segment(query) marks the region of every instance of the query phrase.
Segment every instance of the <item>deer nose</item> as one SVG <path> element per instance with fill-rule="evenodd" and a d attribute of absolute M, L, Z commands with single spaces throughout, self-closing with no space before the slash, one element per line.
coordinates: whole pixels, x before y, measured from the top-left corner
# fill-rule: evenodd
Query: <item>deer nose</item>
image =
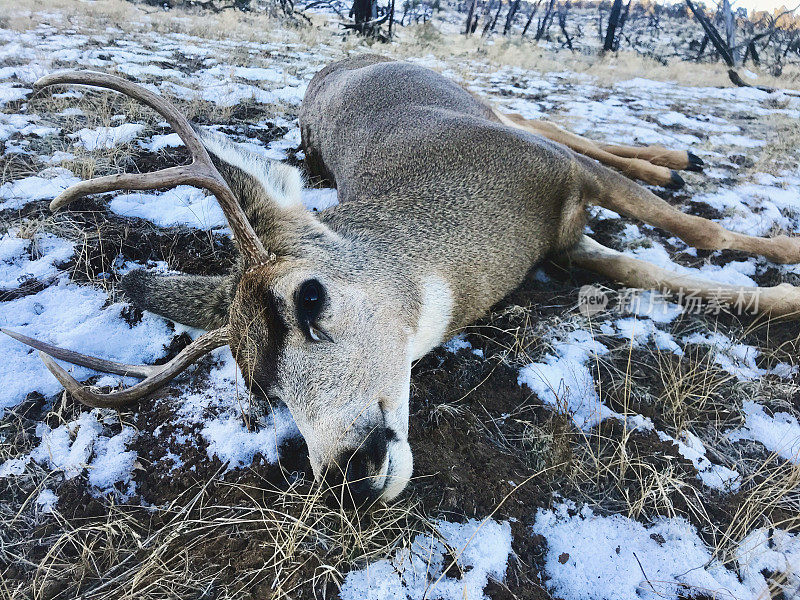
<path fill-rule="evenodd" d="M 381 495 L 384 485 L 384 479 L 381 472 L 386 459 L 388 445 L 385 433 L 381 428 L 381 432 L 372 432 L 359 447 L 354 450 L 342 452 L 337 460 L 328 467 L 324 479 L 324 486 L 330 490 L 329 504 L 349 508 L 359 508 L 369 506 Z"/>

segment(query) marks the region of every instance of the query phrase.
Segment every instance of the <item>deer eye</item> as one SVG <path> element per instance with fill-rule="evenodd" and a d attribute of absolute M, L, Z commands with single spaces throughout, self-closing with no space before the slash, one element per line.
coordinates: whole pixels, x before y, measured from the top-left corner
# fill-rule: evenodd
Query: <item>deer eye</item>
<path fill-rule="evenodd" d="M 296 295 L 296 306 L 299 323 L 308 337 L 315 342 L 326 341 L 333 341 L 328 334 L 323 331 L 317 326 L 316 321 L 322 310 L 326 298 L 324 286 L 318 280 L 312 279 L 304 282 L 299 288 Z"/>

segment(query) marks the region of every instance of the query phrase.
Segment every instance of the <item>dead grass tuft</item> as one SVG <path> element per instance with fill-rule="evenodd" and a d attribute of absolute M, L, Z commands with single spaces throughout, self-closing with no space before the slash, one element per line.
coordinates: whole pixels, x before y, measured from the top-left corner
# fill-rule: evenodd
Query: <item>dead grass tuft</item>
<path fill-rule="evenodd" d="M 0 562 L 34 567 L 29 586 L 0 587 L 0 598 L 14 598 L 19 592 L 33 598 L 80 597 L 96 599 L 227 597 L 293 598 L 301 588 L 313 588 L 321 598 L 331 597 L 350 568 L 390 555 L 397 549 L 408 547 L 417 533 L 437 535 L 434 526 L 421 515 L 416 504 L 409 502 L 374 507 L 370 512 L 359 513 L 330 508 L 320 497 L 319 490 L 298 479 L 282 490 L 264 481 L 253 483 L 228 483 L 217 477 L 197 485 L 166 506 L 147 508 L 116 504 L 110 497 L 104 500 L 102 514 L 75 519 L 55 512 L 47 533 L 40 532 L 39 547 L 47 549 L 39 556 L 24 551 L 25 541 L 20 537 L 6 541 L 0 548 Z M 19 531 L 31 531 L 41 524 L 41 517 L 27 523 Z M 35 489 L 28 502 L 38 493 Z"/>

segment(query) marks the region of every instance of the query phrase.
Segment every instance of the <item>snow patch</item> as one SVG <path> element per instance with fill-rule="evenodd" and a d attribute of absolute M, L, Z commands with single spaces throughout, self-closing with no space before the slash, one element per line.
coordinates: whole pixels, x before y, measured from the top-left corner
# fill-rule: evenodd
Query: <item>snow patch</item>
<path fill-rule="evenodd" d="M 0 210 L 15 209 L 21 208 L 30 202 L 46 199 L 50 201 L 70 186 L 81 181 L 71 171 L 58 167 L 52 167 L 42 171 L 37 175 L 6 183 L 0 186 Z"/>
<path fill-rule="evenodd" d="M 55 509 L 56 505 L 58 501 L 58 497 L 53 490 L 46 488 L 41 490 L 36 500 L 36 504 L 43 513 L 48 514 L 52 513 Z"/>
<path fill-rule="evenodd" d="M 142 218 L 162 227 L 166 227 L 182 225 L 203 230 L 210 230 L 224 227 L 228 224 L 214 195 L 206 195 L 204 191 L 187 185 L 181 185 L 166 191 L 153 193 L 141 192 L 117 195 L 111 201 L 108 206 L 111 211 L 124 216 Z"/>
<path fill-rule="evenodd" d="M 0 288 L 14 288 L 25 280 L 32 279 L 40 280 L 56 275 L 58 271 L 57 266 L 71 258 L 74 252 L 74 244 L 68 241 L 46 233 L 36 236 L 35 240 L 17 237 L 18 230 L 10 230 L 0 238 Z M 34 252 L 37 258 L 31 257 Z"/>
<path fill-rule="evenodd" d="M 437 537 L 424 534 L 417 535 L 410 548 L 398 550 L 392 558 L 380 560 L 370 564 L 364 569 L 348 573 L 340 590 L 341 600 L 462 600 L 466 598 L 472 600 L 487 599 L 483 592 L 490 578 L 500 581 L 504 578 L 508 559 L 511 554 L 511 528 L 508 522 L 498 523 L 492 520 L 482 521 L 470 520 L 463 524 L 440 521 L 436 522 Z M 454 557 L 457 561 L 462 575 L 458 578 L 443 575 L 450 565 Z"/>
<path fill-rule="evenodd" d="M 597 515 L 587 506 L 576 513 L 574 504 L 566 502 L 550 510 L 538 509 L 532 532 L 546 537 L 548 546 L 545 569 L 549 577 L 547 584 L 552 593 L 567 600 L 640 600 L 644 598 L 674 598 L 701 593 L 720 598 L 754 598 L 753 588 L 739 582 L 736 574 L 714 559 L 691 524 L 681 517 L 671 518 L 660 517 L 647 526 L 620 515 L 608 517 Z"/>
<path fill-rule="evenodd" d="M 207 451 L 209 458 L 217 457 L 227 466 L 227 470 L 248 466 L 252 463 L 256 454 L 260 454 L 268 463 L 275 463 L 278 459 L 278 450 L 284 440 L 297 436 L 299 432 L 288 410 L 284 407 L 275 407 L 271 413 L 267 423 L 261 424 L 251 430 L 245 427 L 241 414 L 229 412 L 208 422 L 202 429 L 201 434 L 208 443 Z"/>
<path fill-rule="evenodd" d="M 69 137 L 77 140 L 76 144 L 82 146 L 88 151 L 92 151 L 100 149 L 108 149 L 131 142 L 138 135 L 143 131 L 145 126 L 142 124 L 127 123 L 113 127 L 101 127 L 94 129 L 83 128 Z"/>
<path fill-rule="evenodd" d="M 745 423 L 743 427 L 728 433 L 728 438 L 733 442 L 745 439 L 760 442 L 770 451 L 795 464 L 800 465 L 800 424 L 796 416 L 783 412 L 776 412 L 772 418 L 766 412 L 763 407 L 755 402 L 747 400 L 743 404 L 745 415 Z"/>
<path fill-rule="evenodd" d="M 590 359 L 608 353 L 607 347 L 593 339 L 589 332 L 582 330 L 569 332 L 563 340 L 554 343 L 554 354 L 546 354 L 543 361 L 529 364 L 521 369 L 518 378 L 518 383 L 527 385 L 544 402 L 570 414 L 576 426 L 582 429 L 589 429 L 608 417 L 618 415 L 602 404 L 595 389 L 594 380 L 587 366 Z"/>
<path fill-rule="evenodd" d="M 671 442 L 678 447 L 678 452 L 685 458 L 691 461 L 698 472 L 698 476 L 704 484 L 714 489 L 736 491 L 739 486 L 739 474 L 735 471 L 726 467 L 712 463 L 706 456 L 706 448 L 700 439 L 689 431 L 684 431 L 678 440 L 660 431 L 658 435 L 661 440 Z"/>
<path fill-rule="evenodd" d="M 741 381 L 753 380 L 768 374 L 772 374 L 782 377 L 789 377 L 798 371 L 798 367 L 780 363 L 770 369 L 764 369 L 757 366 L 756 360 L 760 355 L 760 351 L 755 347 L 741 343 L 736 343 L 726 336 L 718 332 L 703 333 L 697 332 L 682 338 L 683 344 L 695 344 L 708 346 L 712 349 L 714 362 L 727 372 L 735 376 Z"/>
<path fill-rule="evenodd" d="M 0 313 L 0 326 L 64 347 L 88 354 L 126 363 L 151 363 L 163 355 L 172 335 L 166 321 L 146 312 L 139 323 L 131 326 L 120 316 L 125 304 L 117 303 L 106 306 L 107 296 L 105 292 L 88 286 L 78 286 L 63 279 L 38 293 L 3 303 Z M 59 392 L 63 388 L 46 368 L 34 350 L 3 334 L 0 338 L 0 354 L 4 359 L 0 365 L 0 378 L 4 383 L 0 390 L 0 409 L 13 406 L 24 399 L 31 392 L 36 391 L 46 396 Z M 87 379 L 93 372 L 87 369 L 70 365 L 69 369 L 73 377 L 79 380 Z"/>

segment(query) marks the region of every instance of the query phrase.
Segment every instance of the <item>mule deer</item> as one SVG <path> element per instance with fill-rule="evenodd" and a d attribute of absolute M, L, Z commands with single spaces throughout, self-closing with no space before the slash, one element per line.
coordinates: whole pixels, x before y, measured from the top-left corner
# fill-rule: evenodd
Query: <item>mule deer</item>
<path fill-rule="evenodd" d="M 501 114 L 448 79 L 422 67 L 368 55 L 333 63 L 319 72 L 309 84 L 300 113 L 302 140 L 310 173 L 334 182 L 341 204 L 315 215 L 300 205 L 301 177 L 296 169 L 258 156 L 212 131 L 196 129 L 164 98 L 121 78 L 89 72 L 55 74 L 38 81 L 39 88 L 56 84 L 83 84 L 114 89 L 151 106 L 171 124 L 193 156 L 193 163 L 147 174 L 121 174 L 79 183 L 51 202 L 55 210 L 84 195 L 120 189 L 148 189 L 187 184 L 208 188 L 217 196 L 232 230 L 241 259 L 230 276 L 160 276 L 137 270 L 124 277 L 120 285 L 134 304 L 184 324 L 209 330 L 163 367 L 124 365 L 78 354 L 8 331 L 12 336 L 38 349 L 49 369 L 75 398 L 90 406 L 121 406 L 135 401 L 162 386 L 206 352 L 228 343 L 250 389 L 264 396 L 278 398 L 286 403 L 306 441 L 315 478 L 331 480 L 356 502 L 396 497 L 412 474 L 412 454 L 407 440 L 411 363 L 484 314 L 522 281 L 531 267 L 554 252 L 629 286 L 687 291 L 726 303 L 743 297 L 759 301 L 760 310 L 773 315 L 790 315 L 800 307 L 799 290 L 786 284 L 770 288 L 736 288 L 679 275 L 602 246 L 582 234 L 588 204 L 596 204 L 672 232 L 698 248 L 743 250 L 781 262 L 800 262 L 800 243 L 785 236 L 767 239 L 727 231 L 714 222 L 683 214 L 639 185 L 580 152 L 653 183 L 676 184 L 675 168 L 698 168 L 699 160 L 684 152 L 599 145 L 549 125 Z M 145 379 L 129 389 L 104 393 L 79 384 L 54 359 Z"/>

